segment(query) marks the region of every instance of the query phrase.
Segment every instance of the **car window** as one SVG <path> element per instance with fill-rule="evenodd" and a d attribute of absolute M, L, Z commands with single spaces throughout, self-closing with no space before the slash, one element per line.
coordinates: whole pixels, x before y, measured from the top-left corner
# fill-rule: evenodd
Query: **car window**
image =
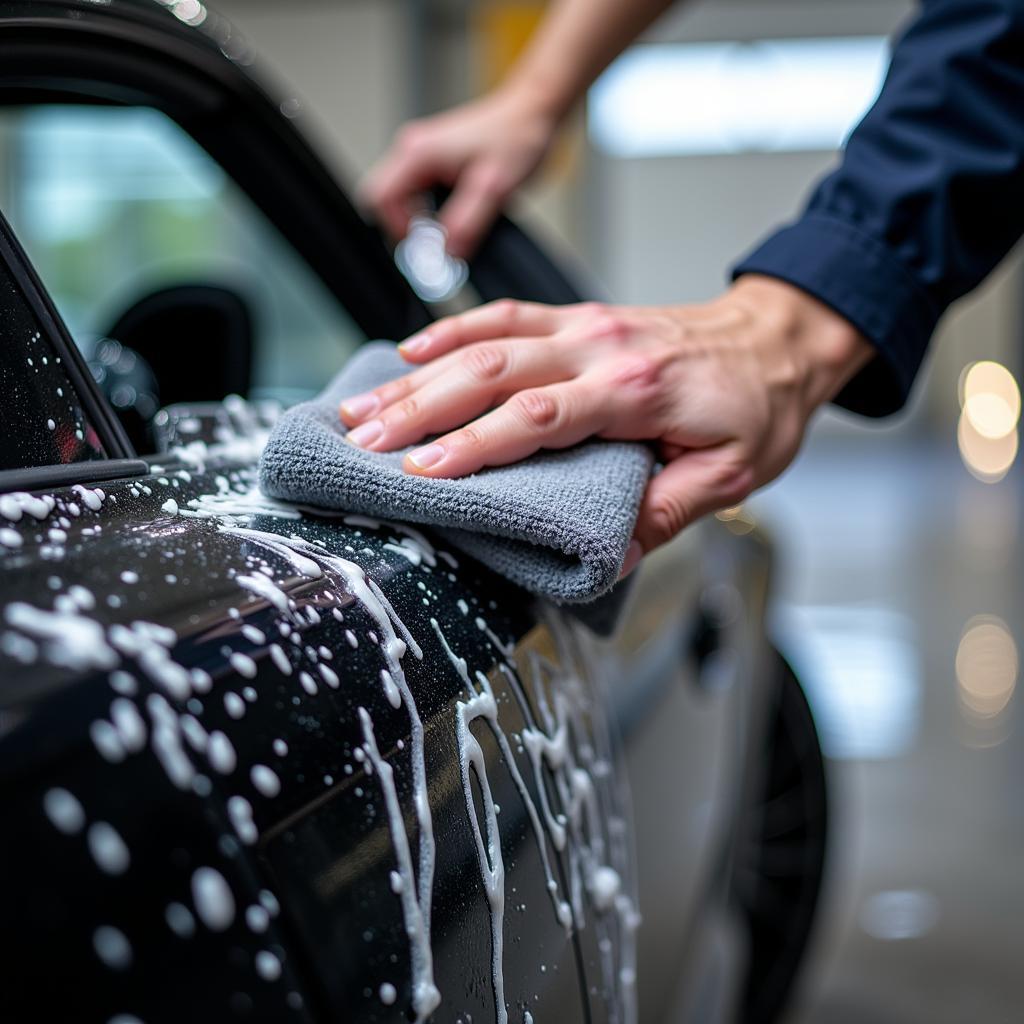
<path fill-rule="evenodd" d="M 106 452 L 94 426 L 79 403 L 77 394 L 65 369 L 61 356 L 56 352 L 4 263 L 0 260 L 0 395 L 4 396 L 0 404 L 0 470 L 4 470 L 81 462 L 106 457 Z"/>
<path fill-rule="evenodd" d="M 219 398 L 230 392 L 294 402 L 319 390 L 353 348 L 366 339 L 330 291 L 236 183 L 180 126 L 154 108 L 80 104 L 38 105 L 0 108 L 0 203 L 86 358 L 93 364 L 102 338 L 114 337 L 154 369 L 161 403 Z"/>

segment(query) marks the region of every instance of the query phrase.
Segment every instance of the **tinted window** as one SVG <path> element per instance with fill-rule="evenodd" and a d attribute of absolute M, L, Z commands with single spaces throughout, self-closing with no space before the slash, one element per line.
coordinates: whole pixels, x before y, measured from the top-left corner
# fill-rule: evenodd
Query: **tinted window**
<path fill-rule="evenodd" d="M 0 261 L 0 437 L 0 470 L 78 462 L 107 457 L 102 444 L 78 402 L 59 355 L 54 351 L 5 266 Z"/>
<path fill-rule="evenodd" d="M 162 403 L 221 397 L 229 391 L 293 401 L 319 390 L 353 348 L 365 338 L 325 286 L 247 196 L 203 149 L 170 119 L 154 109 L 76 104 L 0 109 L 0 202 L 86 358 L 93 359 L 98 340 L 113 333 L 155 367 Z"/>

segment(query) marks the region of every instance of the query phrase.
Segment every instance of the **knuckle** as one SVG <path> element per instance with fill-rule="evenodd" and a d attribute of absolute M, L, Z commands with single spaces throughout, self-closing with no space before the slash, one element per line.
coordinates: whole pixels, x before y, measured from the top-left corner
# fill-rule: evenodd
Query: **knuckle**
<path fill-rule="evenodd" d="M 745 499 L 753 491 L 754 481 L 754 472 L 751 466 L 737 462 L 731 462 L 725 464 L 720 468 L 716 482 L 716 490 L 722 501 L 722 508 L 737 504 Z"/>
<path fill-rule="evenodd" d="M 404 398 L 395 405 L 389 412 L 388 418 L 394 421 L 404 422 L 418 419 L 422 411 L 421 405 L 418 399 L 414 396 L 409 396 Z"/>
<path fill-rule="evenodd" d="M 516 413 L 526 426 L 533 430 L 549 430 L 555 428 L 562 418 L 562 404 L 552 393 L 541 390 L 526 390 L 518 393 L 512 400 L 513 406 Z"/>
<path fill-rule="evenodd" d="M 611 376 L 611 385 L 617 387 L 624 387 L 646 392 L 660 384 L 664 367 L 664 360 L 656 356 L 647 354 L 641 354 L 628 359 L 617 366 Z"/>
<path fill-rule="evenodd" d="M 463 358 L 464 367 L 469 375 L 479 382 L 490 382 L 501 378 L 508 370 L 510 363 L 509 353 L 503 348 L 487 345 L 477 345 L 467 350 Z"/>
<path fill-rule="evenodd" d="M 479 453 L 486 447 L 486 435 L 477 427 L 470 425 L 459 429 L 451 438 L 451 443 L 458 448 L 471 453 Z"/>
<path fill-rule="evenodd" d="M 606 309 L 595 316 L 590 326 L 591 335 L 595 338 L 617 344 L 625 342 L 629 336 L 629 328 L 624 318 L 618 313 Z"/>
<path fill-rule="evenodd" d="M 501 324 L 507 328 L 511 328 L 518 320 L 519 310 L 519 303 L 515 300 L 509 298 L 497 299 L 489 305 L 495 317 Z"/>
<path fill-rule="evenodd" d="M 499 164 L 490 164 L 485 167 L 481 168 L 476 177 L 475 185 L 483 195 L 493 198 L 504 196 L 510 190 L 510 177 L 505 167 Z"/>
<path fill-rule="evenodd" d="M 690 517 L 689 511 L 680 497 L 675 495 L 664 494 L 651 504 L 648 517 L 652 534 L 657 544 L 663 544 L 670 540 L 686 526 Z"/>

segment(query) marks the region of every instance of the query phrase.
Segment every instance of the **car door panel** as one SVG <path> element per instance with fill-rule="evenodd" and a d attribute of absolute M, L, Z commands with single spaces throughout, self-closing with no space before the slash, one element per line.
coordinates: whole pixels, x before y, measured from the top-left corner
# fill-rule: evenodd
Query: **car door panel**
<path fill-rule="evenodd" d="M 554 643 L 520 593 L 465 558 L 433 554 L 426 539 L 405 527 L 273 514 L 252 492 L 252 463 L 238 467 L 156 467 L 149 476 L 123 482 L 52 493 L 54 521 L 68 521 L 59 544 L 50 539 L 49 519 L 15 524 L 24 543 L 5 552 L 5 568 L 18 571 L 23 600 L 6 603 L 7 644 L 0 763 L 4 765 L 4 799 L 12 798 L 22 776 L 48 775 L 69 756 L 91 767 L 66 785 L 92 821 L 105 813 L 129 851 L 133 869 L 102 901 L 132 946 L 139 993 L 163 967 L 166 903 L 190 906 L 187 880 L 201 849 L 184 823 L 193 818 L 205 825 L 213 866 L 228 882 L 237 911 L 229 930 L 265 889 L 285 908 L 279 924 L 288 936 L 268 951 L 250 927 L 239 960 L 252 999 L 259 952 L 270 953 L 300 982 L 290 989 L 334 1019 L 400 1019 L 409 1003 L 410 951 L 400 901 L 391 884 L 395 863 L 385 799 L 367 765 L 359 708 L 366 707 L 408 818 L 414 747 L 408 710 L 392 708 L 381 680 L 380 626 L 331 570 L 331 557 L 361 562 L 423 651 L 422 661 L 406 657 L 409 684 L 425 734 L 425 768 L 437 847 L 432 942 L 436 979 L 450 1005 L 475 1015 L 495 1013 L 495 980 L 504 978 L 508 1006 L 586 1019 L 576 945 L 555 911 L 574 886 L 580 916 L 587 901 L 572 841 L 560 852 L 540 820 L 541 786 L 559 815 L 558 783 L 545 764 L 537 771 L 521 741 L 528 718 L 536 731 L 540 712 L 528 673 L 542 646 L 549 702 L 559 672 Z M 470 822 L 456 731 L 459 704 L 475 693 L 459 670 L 486 675 L 499 714 L 470 725 L 480 744 L 486 789 L 500 809 L 498 829 L 505 865 L 504 956 L 494 972 L 492 918 Z M 75 991 L 92 993 L 98 1008 L 110 997 L 82 933 L 105 925 L 81 880 L 98 872 L 79 841 L 76 865 L 50 893 L 64 921 L 76 921 L 53 950 L 53 964 L 83 964 Z M 30 935 L 19 973 L 28 987 L 8 992 L 14 1020 L 43 963 Z M 235 995 L 189 971 L 211 1005 Z M 572 670 L 564 678 L 584 700 L 592 681 Z M 118 808 L 94 807 L 94 789 L 118 796 Z M 158 814 L 162 829 L 147 832 L 138 807 Z M 473 815 L 485 819 L 477 774 L 473 774 Z M 8 879 L 18 877 L 19 847 L 5 854 Z M 304 578 L 301 558 L 321 561 L 322 576 Z M 147 778 L 147 800 L 119 780 Z M 155 878 L 168 881 L 142 899 L 137 891 Z M 36 785 L 31 816 L 39 823 L 43 799 Z M 381 1002 L 381 985 L 394 985 L 395 1002 Z M 89 636 L 92 653 L 75 645 L 77 631 Z M 67 990 L 56 988 L 52 1010 L 64 1005 Z M 234 953 L 204 949 L 204 962 Z M 42 882 L 22 888 L 30 904 Z M 578 629 L 551 612 L 560 630 Z"/>

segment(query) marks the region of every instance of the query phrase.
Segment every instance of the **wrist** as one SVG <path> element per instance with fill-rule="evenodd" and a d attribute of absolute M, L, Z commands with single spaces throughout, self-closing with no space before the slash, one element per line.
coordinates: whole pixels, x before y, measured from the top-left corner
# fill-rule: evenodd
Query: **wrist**
<path fill-rule="evenodd" d="M 552 132 L 565 117 L 575 102 L 575 95 L 564 84 L 547 75 L 532 73 L 528 67 L 512 71 L 493 94 L 500 103 L 509 105 L 529 119 L 546 122 Z"/>
<path fill-rule="evenodd" d="M 781 344 L 796 377 L 796 383 L 803 397 L 808 413 L 835 397 L 845 384 L 875 357 L 876 350 L 862 333 L 841 315 L 803 290 L 780 279 L 756 274 L 748 274 L 738 279 L 732 287 L 732 295 L 767 331 L 768 336 Z"/>

